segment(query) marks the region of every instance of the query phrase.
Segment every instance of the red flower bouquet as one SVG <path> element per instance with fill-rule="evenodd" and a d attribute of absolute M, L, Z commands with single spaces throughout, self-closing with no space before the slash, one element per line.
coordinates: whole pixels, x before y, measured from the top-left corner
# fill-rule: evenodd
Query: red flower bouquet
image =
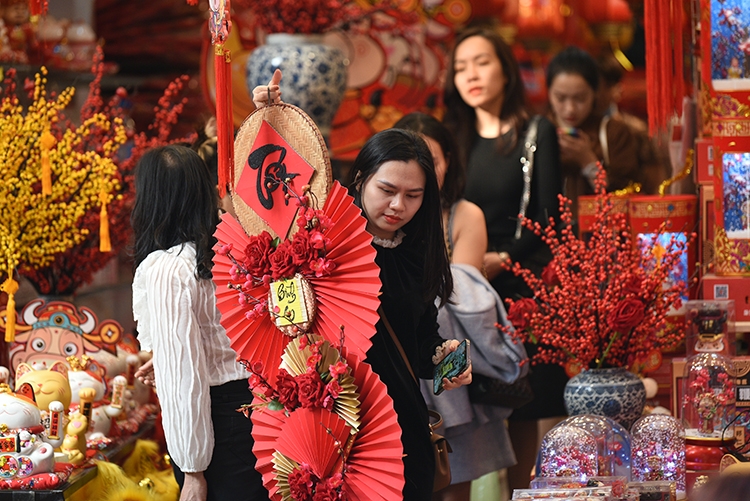
<path fill-rule="evenodd" d="M 666 318 L 672 308 L 679 308 L 687 284 L 674 280 L 674 270 L 683 265 L 686 248 L 694 236 L 686 242 L 674 237 L 664 246 L 655 245 L 649 240 L 635 242 L 623 214 L 614 212 L 610 196 L 605 192 L 605 172 L 600 169 L 596 185 L 598 208 L 592 233 L 580 239 L 571 228 L 572 217 L 568 200 L 560 196 L 562 230 L 556 229 L 553 220 L 546 227 L 526 219 L 523 224 L 540 236 L 552 251 L 553 260 L 539 277 L 515 263 L 512 272 L 522 277 L 533 293 L 533 297 L 509 302 L 508 318 L 515 327 L 515 336 L 538 345 L 538 351 L 531 361 L 561 364 L 572 375 L 585 368 L 618 367 L 633 367 L 657 350 L 672 348 L 681 340 L 682 332 L 667 325 Z"/>

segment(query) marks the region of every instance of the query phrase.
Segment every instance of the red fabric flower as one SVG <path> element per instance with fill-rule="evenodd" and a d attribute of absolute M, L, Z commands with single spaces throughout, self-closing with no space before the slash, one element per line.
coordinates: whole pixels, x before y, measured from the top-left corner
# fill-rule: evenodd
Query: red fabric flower
<path fill-rule="evenodd" d="M 313 497 L 313 501 L 337 501 L 339 498 L 337 490 L 331 486 L 329 482 L 322 482 L 322 481 L 317 484 L 315 493 Z"/>
<path fill-rule="evenodd" d="M 508 312 L 507 317 L 508 319 L 515 328 L 519 330 L 524 330 L 529 327 L 532 314 L 538 310 L 538 306 L 534 300 L 530 298 L 522 298 L 512 304 Z"/>
<path fill-rule="evenodd" d="M 290 494 L 293 499 L 297 501 L 312 501 L 312 495 L 315 482 L 315 478 L 311 470 L 303 465 L 302 467 L 294 469 L 289 475 L 288 479 L 290 490 Z"/>
<path fill-rule="evenodd" d="M 298 387 L 297 382 L 294 377 L 289 374 L 286 370 L 281 369 L 277 376 L 277 388 L 279 395 L 279 402 L 283 405 L 286 410 L 291 411 L 298 407 L 300 404 L 298 396 Z"/>
<path fill-rule="evenodd" d="M 270 262 L 269 258 L 273 249 L 272 244 L 273 240 L 271 236 L 266 230 L 258 235 L 249 237 L 250 242 L 245 249 L 245 254 L 246 258 L 244 264 L 251 276 L 259 278 L 267 274 L 270 268 Z"/>
<path fill-rule="evenodd" d="M 615 331 L 624 334 L 641 323 L 645 316 L 644 304 L 640 300 L 633 298 L 628 298 L 618 302 L 614 309 L 610 311 L 607 320 L 610 327 Z"/>
<path fill-rule="evenodd" d="M 555 261 L 551 261 L 543 270 L 541 274 L 542 281 L 549 287 L 560 285 L 560 280 L 557 274 L 557 269 Z"/>
<path fill-rule="evenodd" d="M 299 230 L 294 236 L 291 244 L 290 251 L 294 264 L 300 268 L 300 272 L 304 274 L 309 272 L 311 260 L 312 261 L 317 258 L 317 253 L 313 247 L 312 247 L 310 234 L 305 230 Z"/>
<path fill-rule="evenodd" d="M 301 375 L 297 376 L 296 381 L 298 389 L 298 396 L 301 407 L 310 408 L 322 407 L 325 394 L 325 386 L 317 371 L 313 370 L 309 370 Z"/>
<path fill-rule="evenodd" d="M 282 278 L 291 278 L 294 274 L 297 268 L 294 262 L 291 250 L 292 245 L 290 241 L 286 240 L 278 246 L 274 252 L 271 255 L 269 260 L 271 265 L 271 277 L 275 280 Z"/>

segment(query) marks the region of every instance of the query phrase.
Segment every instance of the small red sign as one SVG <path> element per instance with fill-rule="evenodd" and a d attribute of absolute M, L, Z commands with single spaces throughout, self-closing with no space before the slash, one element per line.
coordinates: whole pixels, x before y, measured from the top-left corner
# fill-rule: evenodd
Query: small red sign
<path fill-rule="evenodd" d="M 308 184 L 314 173 L 313 167 L 292 148 L 286 140 L 267 122 L 263 121 L 246 161 L 244 168 L 236 187 L 236 194 L 271 227 L 278 237 L 284 239 L 295 219 L 298 207 L 294 200 L 295 195 L 302 196 L 302 186 Z"/>

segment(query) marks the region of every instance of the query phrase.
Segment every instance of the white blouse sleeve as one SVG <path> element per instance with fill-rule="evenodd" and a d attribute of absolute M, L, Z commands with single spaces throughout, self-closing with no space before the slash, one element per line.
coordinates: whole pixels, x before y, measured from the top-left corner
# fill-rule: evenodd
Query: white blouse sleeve
<path fill-rule="evenodd" d="M 183 472 L 202 472 L 210 465 L 214 444 L 214 436 L 211 415 L 211 404 L 208 374 L 209 368 L 202 348 L 201 331 L 195 314 L 197 290 L 197 279 L 194 274 L 194 266 L 180 256 L 163 253 L 142 277 L 147 296 L 148 315 L 144 315 L 148 324 L 145 328 L 152 344 L 156 389 L 162 409 L 162 420 L 170 456 Z"/>

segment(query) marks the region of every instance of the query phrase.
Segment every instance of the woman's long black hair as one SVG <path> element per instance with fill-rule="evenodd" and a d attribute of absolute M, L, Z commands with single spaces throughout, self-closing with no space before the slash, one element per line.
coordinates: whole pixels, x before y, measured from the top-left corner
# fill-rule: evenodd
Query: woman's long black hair
<path fill-rule="evenodd" d="M 510 151 L 517 143 L 518 137 L 523 131 L 529 116 L 526 107 L 526 97 L 518 63 L 509 47 L 494 30 L 483 27 L 473 27 L 458 34 L 453 44 L 449 59 L 443 96 L 446 111 L 443 120 L 455 139 L 463 165 L 467 165 L 470 152 L 478 136 L 476 128 L 476 111 L 464 101 L 455 85 L 455 58 L 456 48 L 466 39 L 476 36 L 484 38 L 491 43 L 501 64 L 502 71 L 506 79 L 504 94 L 499 119 L 511 122 L 513 132 L 511 141 L 505 142 L 502 135 L 498 138 L 500 151 Z"/>
<path fill-rule="evenodd" d="M 352 166 L 350 173 L 349 192 L 354 198 L 359 207 L 362 207 L 361 196 L 363 186 L 371 176 L 375 174 L 383 163 L 390 161 L 416 161 L 425 173 L 426 182 L 422 204 L 411 221 L 404 226 L 404 231 L 422 245 L 425 253 L 424 262 L 424 301 L 434 301 L 438 296 L 441 300 L 441 305 L 448 301 L 453 289 L 453 285 L 443 233 L 440 197 L 431 153 L 423 139 L 413 132 L 394 128 L 383 131 L 371 137 L 361 149 Z"/>
<path fill-rule="evenodd" d="M 432 116 L 424 113 L 414 112 L 406 115 L 397 121 L 394 127 L 411 131 L 434 140 L 441 148 L 447 165 L 442 187 L 440 188 L 441 204 L 444 209 L 448 209 L 463 196 L 465 185 L 465 172 L 452 136 L 445 125 Z"/>
<path fill-rule="evenodd" d="M 194 242 L 196 249 L 196 277 L 206 279 L 211 278 L 213 252 L 212 248 L 216 241 L 213 235 L 218 223 L 218 195 L 206 164 L 196 152 L 185 146 L 169 145 L 151 149 L 145 153 L 138 163 L 135 176 L 135 200 L 130 222 L 134 231 L 134 264 L 136 268 L 151 252 L 168 249 L 176 245 Z"/>

